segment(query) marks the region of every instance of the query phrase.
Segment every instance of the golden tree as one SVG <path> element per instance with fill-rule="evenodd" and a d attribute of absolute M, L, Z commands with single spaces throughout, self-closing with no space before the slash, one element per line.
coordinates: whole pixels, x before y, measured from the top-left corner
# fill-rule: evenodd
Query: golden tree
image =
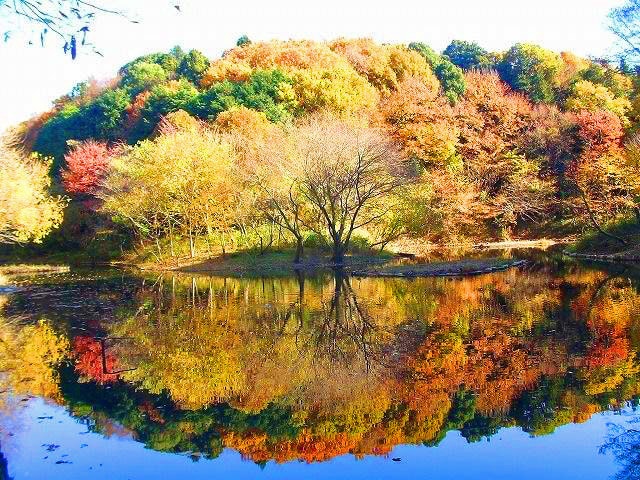
<path fill-rule="evenodd" d="M 50 161 L 35 154 L 28 156 L 10 148 L 3 141 L 0 145 L 0 198 L 0 243 L 17 243 L 30 242 L 39 243 L 54 229 L 59 226 L 62 221 L 64 208 L 66 204 L 65 200 L 50 193 L 51 179 L 49 175 Z"/>

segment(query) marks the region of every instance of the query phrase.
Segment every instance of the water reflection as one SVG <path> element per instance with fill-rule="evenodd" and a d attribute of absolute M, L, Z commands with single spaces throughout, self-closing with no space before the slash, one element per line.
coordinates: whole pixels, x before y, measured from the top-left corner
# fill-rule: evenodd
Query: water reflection
<path fill-rule="evenodd" d="M 532 435 L 550 434 L 560 425 L 588 420 L 597 411 L 623 408 L 640 394 L 640 371 L 636 356 L 640 343 L 640 296 L 637 278 L 571 265 L 536 264 L 525 272 L 516 270 L 462 279 L 353 279 L 340 272 L 311 276 L 252 279 L 169 276 L 140 278 L 109 275 L 96 279 L 53 277 L 26 285 L 8 301 L 0 329 L 2 388 L 16 395 L 37 395 L 67 407 L 93 431 L 109 435 L 129 435 L 155 450 L 215 458 L 227 446 L 255 462 L 300 460 L 323 461 L 348 452 L 356 456 L 387 454 L 396 444 L 437 444 L 449 430 L 458 430 L 470 443 L 495 434 L 500 428 L 517 425 Z"/>

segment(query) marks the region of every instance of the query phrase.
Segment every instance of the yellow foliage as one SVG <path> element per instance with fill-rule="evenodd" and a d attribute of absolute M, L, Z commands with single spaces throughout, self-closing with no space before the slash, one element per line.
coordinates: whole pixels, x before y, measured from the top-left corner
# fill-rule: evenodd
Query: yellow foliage
<path fill-rule="evenodd" d="M 113 160 L 112 169 L 105 183 L 104 210 L 129 221 L 143 234 L 152 235 L 168 232 L 178 224 L 190 237 L 196 233 L 212 234 L 214 230 L 227 230 L 235 204 L 234 196 L 237 191 L 233 184 L 234 180 L 233 172 L 236 164 L 236 154 L 232 145 L 215 130 L 191 124 L 190 129 L 172 129 L 152 140 L 146 140 Z"/>
<path fill-rule="evenodd" d="M 332 50 L 340 53 L 345 57 L 358 73 L 366 77 L 370 83 L 383 92 L 394 90 L 403 79 L 410 76 L 417 77 L 426 84 L 433 86 L 436 90 L 440 87 L 438 81 L 424 58 L 417 52 L 409 49 L 403 45 L 380 45 L 369 39 L 356 39 L 352 40 L 341 39 L 331 42 L 330 46 Z"/>
<path fill-rule="evenodd" d="M 278 68 L 286 72 L 297 70 L 316 69 L 326 70 L 335 68 L 347 62 L 333 51 L 324 43 L 306 40 L 294 41 L 276 41 L 266 42 L 254 42 L 230 50 L 219 60 L 213 63 L 203 78 L 202 87 L 208 87 L 215 83 L 226 79 L 234 81 L 246 80 L 253 70 Z"/>
<path fill-rule="evenodd" d="M 63 210 L 66 203 L 62 198 L 53 196 L 48 193 L 51 182 L 49 175 L 50 159 L 43 158 L 33 153 L 29 158 L 4 146 L 0 145 L 0 206 L 0 243 L 16 243 L 29 242 L 40 243 L 51 231 L 59 226 L 63 217 Z"/>
<path fill-rule="evenodd" d="M 59 378 L 56 368 L 68 355 L 69 345 L 66 337 L 57 334 L 49 324 L 43 321 L 37 324 L 22 327 L 3 317 L 0 320 L 0 370 L 6 372 L 6 376 L 3 380 L 10 391 L 15 394 L 21 394 L 38 395 L 54 399 L 58 399 L 60 395 L 59 388 Z"/>
<path fill-rule="evenodd" d="M 632 377 L 640 373 L 640 366 L 636 365 L 632 356 L 628 357 L 630 358 L 625 359 L 614 365 L 608 365 L 592 368 L 583 372 L 582 376 L 585 381 L 584 391 L 589 395 L 596 395 L 614 390 L 627 378 Z"/>
<path fill-rule="evenodd" d="M 215 122 L 224 132 L 236 132 L 249 135 L 262 133 L 270 130 L 273 126 L 266 116 L 264 112 L 260 112 L 243 106 L 238 106 L 222 112 L 216 118 Z"/>
<path fill-rule="evenodd" d="M 354 70 L 346 58 L 331 50 L 326 43 L 310 41 L 272 41 L 251 43 L 226 52 L 223 58 L 213 63 L 203 78 L 202 86 L 207 87 L 224 80 L 238 81 L 247 80 L 253 71 L 277 68 L 294 78 L 293 88 L 282 92 L 282 96 L 297 104 L 302 111 L 307 112 L 323 108 L 327 108 L 341 115 L 348 115 L 362 109 L 370 109 L 377 104 L 378 94 L 375 88 Z"/>
<path fill-rule="evenodd" d="M 573 92 L 566 102 L 566 109 L 577 112 L 583 110 L 591 111 L 604 110 L 610 111 L 619 117 L 624 125 L 628 125 L 629 121 L 626 116 L 627 112 L 631 109 L 631 104 L 627 98 L 621 97 L 616 98 L 611 90 L 602 85 L 597 85 L 585 80 L 576 83 L 573 88 Z"/>
<path fill-rule="evenodd" d="M 202 126 L 200 121 L 193 117 L 183 110 L 179 110 L 174 112 L 171 112 L 162 119 L 159 130 L 163 133 L 172 133 L 178 130 L 193 132 L 198 131 Z"/>
<path fill-rule="evenodd" d="M 371 109 L 377 105 L 379 97 L 377 92 L 368 82 L 349 67 L 341 66 L 336 68 L 323 70 L 318 69 L 300 70 L 291 74 L 294 80 L 294 88 L 300 109 L 308 112 L 323 109 L 328 109 L 339 115 L 346 116 L 362 110 Z"/>

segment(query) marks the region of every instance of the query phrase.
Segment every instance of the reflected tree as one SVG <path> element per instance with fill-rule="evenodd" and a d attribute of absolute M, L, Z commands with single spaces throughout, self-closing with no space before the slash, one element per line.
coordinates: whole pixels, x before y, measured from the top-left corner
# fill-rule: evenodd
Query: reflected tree
<path fill-rule="evenodd" d="M 612 453 L 622 468 L 617 472 L 613 478 L 615 480 L 636 480 L 640 479 L 640 430 L 620 425 L 613 424 L 609 424 L 609 437 L 604 445 L 600 449 L 601 453 Z"/>

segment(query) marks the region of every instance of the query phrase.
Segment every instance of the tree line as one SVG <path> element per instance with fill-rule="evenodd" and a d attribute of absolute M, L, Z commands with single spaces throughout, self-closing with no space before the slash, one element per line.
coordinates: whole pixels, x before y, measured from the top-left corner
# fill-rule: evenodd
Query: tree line
<path fill-rule="evenodd" d="M 209 59 L 199 52 L 178 49 L 140 57 L 122 67 L 115 78 L 102 82 L 87 80 L 53 103 L 53 108 L 17 126 L 3 156 L 35 153 L 51 164 L 48 178 L 37 188 L 56 205 L 46 231 L 63 224 L 46 242 L 58 248 L 88 246 L 100 235 L 119 239 L 120 243 L 154 245 L 158 255 L 177 255 L 177 245 L 187 243 L 189 255 L 242 248 L 264 250 L 277 245 L 294 245 L 296 262 L 302 258 L 305 244 L 319 243 L 331 249 L 334 261 L 340 263 L 353 240 L 382 248 L 400 237 L 446 242 L 574 233 L 590 227 L 605 231 L 608 222 L 626 216 L 640 218 L 640 148 L 636 133 L 640 111 L 638 75 L 626 64 L 581 58 L 568 52 L 556 53 L 531 44 L 516 44 L 505 52 L 490 52 L 475 43 L 455 40 L 440 54 L 419 41 L 405 45 L 380 45 L 369 39 L 340 39 L 328 42 L 300 41 L 251 42 L 246 36 L 219 59 Z M 22 241 L 44 239 L 15 222 L 8 213 L 3 229 Z M 8 206 L 18 186 L 6 185 Z"/>

